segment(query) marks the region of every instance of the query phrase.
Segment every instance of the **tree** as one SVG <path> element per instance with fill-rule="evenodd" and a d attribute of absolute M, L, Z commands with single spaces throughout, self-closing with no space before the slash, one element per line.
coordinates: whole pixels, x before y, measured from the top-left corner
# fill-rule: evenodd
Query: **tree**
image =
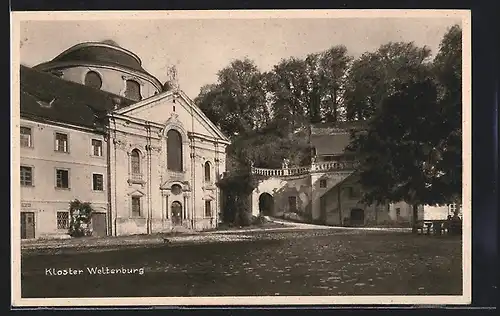
<path fill-rule="evenodd" d="M 462 71 L 462 33 L 461 28 L 457 25 L 453 25 L 444 36 L 440 44 L 439 51 L 433 62 L 433 70 L 439 88 L 438 100 L 440 107 L 440 113 L 439 125 L 436 127 L 443 136 L 436 148 L 440 158 L 436 164 L 435 169 L 443 175 L 435 185 L 440 186 L 442 191 L 453 200 L 461 200 L 462 184 Z"/>
<path fill-rule="evenodd" d="M 252 161 L 256 167 L 271 168 L 280 168 L 284 158 L 290 159 L 290 166 L 301 166 L 309 162 L 310 158 L 310 147 L 307 136 L 302 132 L 285 135 L 278 129 L 270 125 L 268 128 L 240 137 L 234 139 L 228 150 L 229 155 L 235 160 L 239 162 L 232 166 L 239 168 L 247 168 Z"/>
<path fill-rule="evenodd" d="M 380 106 L 370 120 L 367 130 L 356 134 L 348 149 L 354 151 L 361 163 L 359 171 L 360 181 L 364 189 L 363 201 L 369 204 L 405 201 L 413 206 L 413 217 L 414 231 L 417 217 L 418 204 L 437 204 L 447 202 L 448 197 L 442 194 L 441 188 L 433 186 L 442 175 L 434 167 L 439 155 L 436 154 L 436 147 L 442 136 L 436 129 L 436 122 L 439 118 L 439 106 L 437 102 L 437 89 L 434 80 L 430 77 L 422 80 L 400 83 L 396 85 L 397 91 L 383 100 Z"/>
<path fill-rule="evenodd" d="M 310 122 L 315 123 L 320 122 L 322 118 L 321 115 L 321 106 L 323 94 L 323 89 L 325 85 L 323 82 L 323 73 L 321 67 L 321 54 L 317 53 L 313 53 L 308 55 L 305 60 L 307 80 L 307 95 L 309 107 L 308 111 L 309 117 Z"/>
<path fill-rule="evenodd" d="M 273 70 L 268 76 L 267 88 L 271 96 L 271 106 L 275 120 L 280 128 L 292 132 L 296 129 L 302 127 L 305 123 L 309 121 L 309 93 L 308 86 L 309 82 L 307 74 L 307 66 L 303 59 L 293 58 L 284 59 L 274 66 Z"/>
<path fill-rule="evenodd" d="M 346 46 L 339 45 L 322 52 L 308 54 L 304 60 L 294 57 L 281 60 L 273 69 L 269 76 L 267 89 L 271 95 L 271 105 L 276 119 L 280 122 L 280 126 L 285 127 L 292 131 L 310 124 L 323 121 L 336 122 L 340 120 L 343 104 L 343 91 L 346 80 L 346 72 L 353 58 L 348 56 Z"/>
<path fill-rule="evenodd" d="M 364 191 L 363 201 L 370 203 L 381 203 L 405 201 L 413 206 L 413 232 L 416 227 L 418 205 L 424 204 L 435 205 L 455 202 L 461 195 L 461 168 L 462 164 L 461 145 L 461 110 L 462 104 L 461 93 L 461 30 L 457 25 L 450 29 L 441 42 L 440 49 L 432 65 L 424 62 L 430 52 L 423 49 L 417 49 L 411 45 L 384 46 L 375 54 L 364 55 L 354 65 L 350 75 L 352 85 L 357 77 L 361 81 L 347 92 L 350 102 L 349 114 L 353 117 L 368 119 L 368 129 L 354 135 L 348 150 L 355 152 L 361 163 L 358 171 Z M 356 90 L 361 93 L 359 98 L 348 94 Z M 383 56 L 388 56 L 385 64 L 381 62 Z M 370 80 L 362 81 L 363 77 Z"/>
<path fill-rule="evenodd" d="M 343 92 L 345 88 L 347 79 L 347 71 L 352 61 L 352 57 L 348 55 L 347 48 L 342 45 L 337 45 L 325 51 L 321 54 L 320 64 L 322 89 L 321 116 L 323 121 L 330 122 L 337 122 L 341 120 L 344 105 Z"/>
<path fill-rule="evenodd" d="M 376 111 L 383 99 L 395 91 L 394 83 L 410 80 L 416 80 L 415 76 L 418 76 L 427 65 L 431 54 L 430 50 L 426 47 L 421 48 L 416 46 L 412 42 L 408 43 L 401 42 L 393 43 L 392 42 L 381 46 L 377 51 L 366 53 L 354 61 L 348 72 L 346 86 L 344 94 L 346 109 L 346 115 L 348 120 L 365 120 L 370 118 Z"/>
<path fill-rule="evenodd" d="M 256 178 L 252 175 L 250 173 L 248 169 L 243 169 L 238 173 L 234 173 L 225 177 L 224 177 L 217 182 L 217 186 L 224 192 L 223 208 L 222 213 L 222 220 L 227 223 L 233 223 L 242 226 L 248 226 L 251 222 L 251 193 L 256 188 L 258 183 Z"/>
<path fill-rule="evenodd" d="M 232 144 L 228 149 L 228 170 L 247 167 L 250 161 L 254 162 L 255 166 L 273 168 L 279 168 L 284 157 L 291 160 L 291 165 L 301 165 L 309 162 L 311 153 L 306 134 L 310 124 L 323 121 L 336 122 L 340 117 L 343 95 L 342 90 L 345 84 L 345 72 L 351 59 L 347 54 L 347 49 L 343 46 L 335 46 L 323 52 L 309 54 L 305 60 L 293 57 L 281 60 L 270 72 L 261 73 L 249 59 L 233 61 L 230 65 L 219 72 L 217 83 L 202 87 L 195 102 L 210 119 L 224 132 L 232 138 Z"/>
<path fill-rule="evenodd" d="M 242 60 L 235 60 L 228 66 L 218 72 L 218 83 L 202 87 L 198 96 L 194 101 L 207 116 L 210 119 L 225 133 L 230 137 L 244 134 L 259 128 L 264 125 L 269 121 L 269 113 L 266 102 L 266 93 L 264 89 L 264 75 L 260 72 L 252 61 L 248 59 Z"/>

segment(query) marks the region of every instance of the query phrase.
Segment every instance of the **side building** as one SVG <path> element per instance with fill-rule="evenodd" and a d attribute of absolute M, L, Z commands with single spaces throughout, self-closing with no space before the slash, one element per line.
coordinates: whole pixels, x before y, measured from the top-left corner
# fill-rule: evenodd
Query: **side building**
<path fill-rule="evenodd" d="M 20 71 L 21 90 L 20 101 L 20 135 L 21 213 L 21 238 L 55 238 L 67 236 L 70 221 L 69 214 L 69 203 L 77 198 L 82 201 L 91 202 L 96 211 L 93 216 L 94 232 L 97 236 L 108 235 L 107 225 L 109 221 L 108 176 L 108 141 L 105 130 L 105 113 L 114 107 L 113 99 L 118 97 L 104 92 L 63 80 L 52 75 L 21 66 Z"/>
<path fill-rule="evenodd" d="M 361 202 L 362 189 L 356 173 L 357 163 L 354 157 L 345 151 L 345 147 L 350 143 L 350 131 L 364 127 L 360 125 L 350 122 L 342 124 L 315 124 L 310 127 L 309 140 L 312 151 L 312 159 L 310 165 L 295 167 L 291 166 L 285 161 L 281 169 L 252 168 L 252 173 L 260 178 L 259 184 L 252 194 L 252 211 L 253 215 L 263 214 L 329 225 L 344 226 L 366 226 L 390 223 L 389 205 L 367 205 Z"/>
<path fill-rule="evenodd" d="M 252 206 L 252 214 L 256 216 L 260 214 L 287 218 L 336 226 L 374 226 L 381 225 L 409 227 L 413 222 L 412 207 L 404 202 L 390 204 L 386 203 L 369 205 L 361 201 L 363 189 L 356 171 L 358 164 L 355 156 L 345 150 L 350 142 L 350 136 L 352 131 L 363 129 L 362 122 L 345 122 L 334 124 L 314 124 L 310 126 L 309 140 L 312 151 L 312 159 L 310 165 L 290 167 L 285 159 L 281 169 L 269 169 L 252 166 L 252 173 L 259 178 L 259 184 L 250 197 Z M 453 205 L 435 206 L 423 205 L 419 207 L 418 219 L 422 220 L 445 219 L 458 208 Z"/>

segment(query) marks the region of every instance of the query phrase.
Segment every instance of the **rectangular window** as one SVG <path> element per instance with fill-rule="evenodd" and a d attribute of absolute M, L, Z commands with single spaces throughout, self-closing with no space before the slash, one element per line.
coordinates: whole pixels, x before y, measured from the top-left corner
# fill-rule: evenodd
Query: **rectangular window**
<path fill-rule="evenodd" d="M 93 156 L 102 157 L 102 141 L 100 140 L 92 139 L 92 154 Z"/>
<path fill-rule="evenodd" d="M 68 152 L 68 135 L 66 134 L 60 133 L 56 133 L 55 136 L 55 146 L 56 146 L 55 150 L 59 152 Z"/>
<path fill-rule="evenodd" d="M 69 172 L 68 170 L 58 169 L 56 171 L 56 187 L 65 189 L 69 188 Z"/>
<path fill-rule="evenodd" d="M 212 215 L 211 205 L 211 201 L 207 200 L 206 202 L 205 200 L 205 217 L 211 217 Z"/>
<path fill-rule="evenodd" d="M 401 209 L 400 208 L 396 208 L 396 216 L 398 216 L 398 218 L 401 214 Z"/>
<path fill-rule="evenodd" d="M 57 214 L 57 229 L 69 229 L 69 212 L 63 211 L 58 211 Z"/>
<path fill-rule="evenodd" d="M 349 187 L 348 190 L 349 197 L 354 199 L 355 198 L 359 198 L 360 196 L 360 190 L 359 192 L 358 188 L 353 187 Z"/>
<path fill-rule="evenodd" d="M 22 166 L 20 167 L 21 185 L 24 186 L 32 186 L 33 184 L 33 171 L 32 167 Z"/>
<path fill-rule="evenodd" d="M 21 127 L 20 130 L 20 143 L 21 147 L 32 147 L 32 129 L 28 127 Z"/>
<path fill-rule="evenodd" d="M 140 217 L 141 215 L 141 204 L 140 197 L 132 197 L 132 216 L 135 217 Z"/>
<path fill-rule="evenodd" d="M 320 179 L 320 188 L 326 188 L 327 186 L 327 181 L 326 179 L 322 179 L 321 181 Z"/>
<path fill-rule="evenodd" d="M 93 174 L 92 177 L 92 186 L 94 191 L 103 191 L 104 187 L 103 186 L 103 175 L 101 174 Z"/>

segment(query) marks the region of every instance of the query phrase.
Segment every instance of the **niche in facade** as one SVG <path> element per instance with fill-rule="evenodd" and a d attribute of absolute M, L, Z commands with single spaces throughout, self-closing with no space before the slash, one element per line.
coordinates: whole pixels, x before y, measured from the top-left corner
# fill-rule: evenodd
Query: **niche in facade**
<path fill-rule="evenodd" d="M 182 192 L 182 187 L 178 184 L 173 184 L 171 188 L 171 190 L 172 194 L 177 195 L 181 194 Z"/>

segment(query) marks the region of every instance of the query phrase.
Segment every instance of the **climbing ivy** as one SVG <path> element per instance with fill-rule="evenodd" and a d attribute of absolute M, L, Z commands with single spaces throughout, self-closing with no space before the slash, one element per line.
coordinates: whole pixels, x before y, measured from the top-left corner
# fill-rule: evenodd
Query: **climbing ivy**
<path fill-rule="evenodd" d="M 222 190 L 224 203 L 223 202 L 222 217 L 223 222 L 233 224 L 239 226 L 246 226 L 250 225 L 252 221 L 251 208 L 251 194 L 258 184 L 258 179 L 247 171 L 234 174 L 230 174 L 218 181 L 217 185 Z"/>
<path fill-rule="evenodd" d="M 91 235 L 90 223 L 93 211 L 91 204 L 87 202 L 82 202 L 77 199 L 69 203 L 70 205 L 69 209 L 70 215 L 70 225 L 69 232 L 70 236 L 74 237 L 78 237 L 87 236 Z"/>

